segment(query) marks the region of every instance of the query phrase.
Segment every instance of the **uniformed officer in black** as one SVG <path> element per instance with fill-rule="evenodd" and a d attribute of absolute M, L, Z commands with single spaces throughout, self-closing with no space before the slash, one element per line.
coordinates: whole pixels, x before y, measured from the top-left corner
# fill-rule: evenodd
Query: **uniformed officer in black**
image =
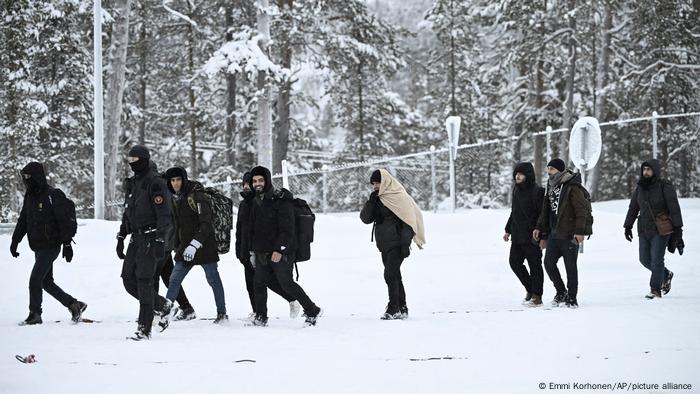
<path fill-rule="evenodd" d="M 171 197 L 163 178 L 149 166 L 150 151 L 144 146 L 136 145 L 131 148 L 128 155 L 128 162 L 135 175 L 127 180 L 128 186 L 124 206 L 124 212 L 118 237 L 117 253 L 120 258 L 124 258 L 121 276 L 127 292 L 139 300 L 140 308 L 137 330 L 131 339 L 138 340 L 150 338 L 155 307 L 162 315 L 169 314 L 172 304 L 154 292 L 154 276 L 158 267 L 158 262 L 164 259 L 166 248 L 165 241 L 171 229 L 172 221 L 170 203 Z M 131 236 L 126 255 L 122 254 L 124 239 L 129 233 Z M 162 329 L 168 328 L 165 324 Z"/>

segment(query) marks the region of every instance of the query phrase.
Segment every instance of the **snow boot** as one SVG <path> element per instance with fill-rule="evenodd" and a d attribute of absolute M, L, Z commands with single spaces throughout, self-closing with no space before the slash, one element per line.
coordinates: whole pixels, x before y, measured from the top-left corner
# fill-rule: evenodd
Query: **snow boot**
<path fill-rule="evenodd" d="M 161 333 L 162 332 L 169 327 L 170 322 L 179 311 L 179 307 L 173 307 L 173 302 L 165 298 L 165 303 L 162 310 L 160 312 L 160 320 L 158 324 Z"/>
<path fill-rule="evenodd" d="M 662 298 L 661 292 L 660 291 L 655 289 L 651 289 L 649 294 L 646 295 L 645 298 L 650 299 L 658 298 Z"/>
<path fill-rule="evenodd" d="M 229 319 L 227 314 L 223 313 L 217 313 L 217 317 L 216 318 L 213 322 L 215 324 L 223 324 L 228 323 Z"/>
<path fill-rule="evenodd" d="M 409 315 L 407 306 L 405 305 L 401 307 L 400 307 L 399 311 L 400 315 L 399 319 L 403 320 L 408 319 Z"/>
<path fill-rule="evenodd" d="M 145 326 L 141 325 L 138 325 L 137 329 L 132 336 L 126 338 L 136 341 L 146 340 L 150 340 L 151 338 L 151 332 L 146 330 Z"/>
<path fill-rule="evenodd" d="M 566 306 L 571 309 L 575 309 L 578 308 L 578 305 L 576 297 L 568 296 L 567 297 L 566 302 Z"/>
<path fill-rule="evenodd" d="M 20 326 L 31 325 L 42 324 L 41 314 L 36 312 L 30 312 L 27 318 L 23 321 L 19 323 Z"/>
<path fill-rule="evenodd" d="M 567 298 L 567 294 L 565 293 L 557 293 L 551 303 L 552 308 L 553 307 L 559 307 L 560 305 L 561 304 L 566 302 Z"/>
<path fill-rule="evenodd" d="M 290 302 L 289 303 L 289 313 L 290 319 L 294 319 L 298 317 L 300 314 L 301 310 L 301 306 L 299 302 L 295 300 Z"/>
<path fill-rule="evenodd" d="M 82 314 L 86 309 L 88 305 L 84 303 L 76 300 L 75 302 L 71 304 L 68 308 L 71 314 L 71 320 L 75 323 L 76 323 L 80 322 Z"/>
<path fill-rule="evenodd" d="M 190 308 L 184 308 L 180 310 L 180 311 L 174 318 L 175 321 L 184 321 L 196 319 L 196 314 L 193 308 L 189 307 Z"/>
<path fill-rule="evenodd" d="M 268 325 L 268 317 L 266 316 L 258 315 L 256 314 L 254 318 L 248 323 L 246 325 L 252 326 L 265 327 Z"/>
<path fill-rule="evenodd" d="M 542 305 L 543 304 L 541 295 L 537 295 L 533 294 L 531 299 L 526 305 L 530 307 L 538 307 Z"/>
<path fill-rule="evenodd" d="M 674 274 L 673 272 L 669 270 L 668 276 L 664 282 L 662 286 L 662 291 L 663 295 L 665 295 L 669 293 L 671 289 L 671 282 L 673 278 Z"/>
<path fill-rule="evenodd" d="M 527 303 L 532 300 L 533 295 L 532 293 L 528 291 L 526 294 L 525 298 L 523 299 L 523 303 Z"/>
<path fill-rule="evenodd" d="M 306 314 L 306 317 L 304 325 L 307 327 L 316 325 L 318 318 L 320 318 L 323 314 L 323 310 L 319 307 L 317 307 L 318 311 L 314 314 Z"/>

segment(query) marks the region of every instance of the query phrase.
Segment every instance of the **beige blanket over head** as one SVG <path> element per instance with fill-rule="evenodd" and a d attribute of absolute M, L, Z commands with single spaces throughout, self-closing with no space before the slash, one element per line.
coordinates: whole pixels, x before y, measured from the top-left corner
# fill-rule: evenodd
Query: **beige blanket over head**
<path fill-rule="evenodd" d="M 414 200 L 406 191 L 399 181 L 384 169 L 380 169 L 381 177 L 381 182 L 378 194 L 380 201 L 400 219 L 411 227 L 414 232 L 413 240 L 421 250 L 426 242 L 422 212 Z"/>

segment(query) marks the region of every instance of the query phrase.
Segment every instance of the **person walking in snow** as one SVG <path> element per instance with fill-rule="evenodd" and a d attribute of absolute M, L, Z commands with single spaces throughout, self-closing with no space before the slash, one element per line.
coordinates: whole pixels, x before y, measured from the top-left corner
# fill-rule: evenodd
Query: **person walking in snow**
<path fill-rule="evenodd" d="M 29 316 L 20 325 L 42 324 L 42 299 L 44 290 L 70 310 L 72 322 L 79 322 L 87 304 L 76 299 L 64 291 L 53 281 L 53 264 L 62 250 L 62 256 L 68 263 L 73 259 L 72 239 L 78 226 L 71 212 L 70 201 L 61 190 L 48 186 L 43 165 L 37 162 L 30 162 L 19 172 L 26 189 L 20 215 L 13 233 L 10 249 L 11 255 L 16 258 L 18 257 L 17 247 L 26 234 L 31 249 L 35 254 L 35 261 L 29 280 Z"/>
<path fill-rule="evenodd" d="M 252 310 L 248 320 L 253 320 L 257 313 L 254 282 L 255 268 L 251 262 L 249 232 L 250 234 L 250 219 L 251 205 L 255 196 L 255 192 L 251 189 L 250 182 L 252 178 L 250 172 L 245 172 L 242 179 L 242 190 L 240 194 L 242 198 L 239 204 L 236 226 L 236 239 L 235 244 L 236 256 L 243 266 L 246 286 Z M 301 311 L 301 305 L 290 295 L 283 290 L 275 276 L 273 274 L 269 279 L 268 288 L 286 300 L 289 304 L 291 320 L 298 317 Z"/>
<path fill-rule="evenodd" d="M 512 203 L 511 212 L 505 228 L 504 241 L 511 241 L 509 261 L 512 270 L 520 281 L 526 291 L 524 302 L 531 306 L 538 306 L 542 304 L 543 285 L 544 273 L 542 266 L 542 252 L 537 242 L 531 237 L 540 214 L 544 200 L 545 189 L 536 184 L 534 168 L 531 163 L 523 162 L 516 165 L 513 171 L 513 177 L 515 184 L 512 194 Z M 527 260 L 530 271 L 523 264 Z"/>
<path fill-rule="evenodd" d="M 671 182 L 661 177 L 661 168 L 658 160 L 652 159 L 642 163 L 640 177 L 631 198 L 624 225 L 626 239 L 631 243 L 633 238 L 632 228 L 638 217 L 637 228 L 639 239 L 639 260 L 644 267 L 651 271 L 650 286 L 650 292 L 645 297 L 649 299 L 660 298 L 671 290 L 671 284 L 674 274 L 664 266 L 664 258 L 666 247 L 672 253 L 676 250 L 682 255 L 685 246 L 682 237 L 682 230 L 683 222 L 679 202 L 674 188 Z"/>
<path fill-rule="evenodd" d="M 581 174 L 567 170 L 563 160 L 556 158 L 548 162 L 547 169 L 549 177 L 543 206 L 536 227 L 533 231 L 533 238 L 538 241 L 546 238 L 546 250 L 544 261 L 546 271 L 556 290 L 556 294 L 552 302 L 552 306 L 559 306 L 564 302 L 568 308 L 577 308 L 578 277 L 577 262 L 579 246 L 584 240 L 585 236 L 593 233 L 588 227 L 587 192 L 581 183 Z M 565 287 L 556 263 L 561 256 L 563 258 L 567 276 L 567 283 Z"/>
<path fill-rule="evenodd" d="M 202 185 L 198 182 L 189 180 L 185 169 L 181 167 L 172 167 L 166 171 L 165 176 L 172 198 L 172 210 L 175 227 L 174 256 L 175 264 L 166 295 L 167 303 L 172 304 L 175 300 L 184 279 L 192 268 L 196 265 L 200 265 L 204 270 L 207 281 L 212 289 L 216 305 L 217 313 L 214 323 L 219 324 L 227 322 L 228 318 L 226 309 L 224 289 L 218 269 L 219 257 L 215 238 L 214 221 L 211 203 L 208 197 L 204 194 Z M 178 309 L 174 307 L 170 314 L 164 318 L 170 320 Z"/>
<path fill-rule="evenodd" d="M 305 292 L 300 285 L 293 280 L 293 269 L 295 261 L 296 240 L 295 217 L 292 193 L 285 189 L 276 189 L 273 185 L 269 169 L 258 165 L 250 171 L 251 175 L 250 187 L 255 193 L 250 205 L 250 218 L 248 234 L 251 263 L 255 268 L 254 283 L 256 307 L 256 315 L 251 324 L 255 326 L 264 326 L 268 325 L 267 306 L 267 291 L 272 275 L 276 278 L 283 290 L 297 300 L 303 306 L 306 326 L 316 325 L 318 319 L 322 314 L 322 309 L 315 304 Z"/>
<path fill-rule="evenodd" d="M 157 273 L 159 262 L 166 257 L 167 250 L 166 241 L 171 231 L 172 219 L 170 208 L 170 193 L 165 185 L 165 181 L 150 165 L 150 152 L 146 147 L 135 144 L 128 153 L 129 164 L 135 175 L 128 180 L 130 188 L 126 194 L 122 222 L 117 238 L 117 255 L 124 260 L 121 275 L 124 286 L 128 293 L 139 300 L 139 318 L 136 332 L 129 338 L 135 340 L 150 339 L 155 308 L 161 316 L 169 315 L 172 304 L 155 292 L 154 279 Z M 130 233 L 131 237 L 126 254 L 123 253 L 124 238 Z M 161 330 L 167 328 L 167 321 L 162 321 Z"/>
<path fill-rule="evenodd" d="M 370 175 L 370 182 L 374 190 L 360 212 L 360 218 L 366 224 L 373 224 L 373 237 L 380 252 L 384 266 L 384 278 L 388 289 L 389 299 L 385 312 L 381 317 L 382 320 L 408 319 L 408 311 L 405 292 L 400 269 L 403 262 L 410 254 L 411 239 L 421 250 L 425 242 L 423 218 L 420 209 L 398 180 L 384 169 L 377 169 Z"/>

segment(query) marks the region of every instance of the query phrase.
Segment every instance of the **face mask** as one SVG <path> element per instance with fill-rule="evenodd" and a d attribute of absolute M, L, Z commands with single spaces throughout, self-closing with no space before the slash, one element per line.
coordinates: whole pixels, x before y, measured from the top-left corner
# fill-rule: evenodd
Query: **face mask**
<path fill-rule="evenodd" d="M 130 163 L 129 164 L 131 168 L 134 173 L 140 173 L 148 169 L 148 160 L 146 159 L 140 158 L 138 161 Z"/>

